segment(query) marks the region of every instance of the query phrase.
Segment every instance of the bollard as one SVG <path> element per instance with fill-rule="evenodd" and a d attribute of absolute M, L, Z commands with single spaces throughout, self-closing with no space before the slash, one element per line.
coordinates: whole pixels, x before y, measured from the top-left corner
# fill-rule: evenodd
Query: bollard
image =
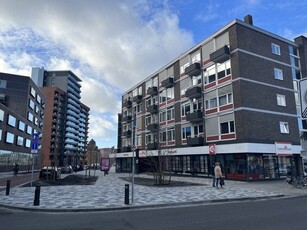
<path fill-rule="evenodd" d="M 8 196 L 10 192 L 10 180 L 7 180 L 6 189 L 6 195 Z"/>
<path fill-rule="evenodd" d="M 129 184 L 125 184 L 125 198 L 124 202 L 127 206 L 129 203 Z"/>
<path fill-rule="evenodd" d="M 39 206 L 40 202 L 40 189 L 41 185 L 39 183 L 37 186 L 36 184 L 34 199 L 34 204 L 32 205 L 36 206 Z"/>

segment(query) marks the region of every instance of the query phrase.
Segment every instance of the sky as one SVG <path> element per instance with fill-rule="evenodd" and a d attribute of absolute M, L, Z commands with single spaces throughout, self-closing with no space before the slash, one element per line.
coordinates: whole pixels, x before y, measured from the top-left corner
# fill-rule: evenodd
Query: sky
<path fill-rule="evenodd" d="M 93 139 L 99 148 L 117 147 L 117 116 L 121 111 L 121 98 L 122 94 L 147 77 L 230 22 L 235 19 L 244 20 L 244 16 L 248 14 L 252 15 L 254 25 L 291 40 L 301 35 L 307 36 L 307 1 L 287 0 L 288 1 L 271 0 L 134 0 L 0 0 L 0 72 L 30 76 L 32 67 L 43 67 L 47 70 L 70 70 L 82 79 L 81 87 L 81 102 L 90 107 L 89 140 Z"/>

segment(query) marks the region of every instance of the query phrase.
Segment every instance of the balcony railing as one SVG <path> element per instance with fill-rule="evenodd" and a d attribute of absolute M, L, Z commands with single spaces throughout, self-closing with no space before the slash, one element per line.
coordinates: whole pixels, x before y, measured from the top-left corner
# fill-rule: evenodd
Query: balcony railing
<path fill-rule="evenodd" d="M 123 122 L 131 122 L 132 118 L 132 116 L 130 115 L 126 115 L 128 116 L 124 116 L 122 119 Z"/>
<path fill-rule="evenodd" d="M 147 146 L 147 150 L 156 150 L 158 148 L 158 144 L 156 143 L 148 143 Z"/>
<path fill-rule="evenodd" d="M 131 152 L 131 146 L 123 146 L 122 148 L 122 152 Z"/>
<path fill-rule="evenodd" d="M 147 90 L 147 94 L 151 95 L 152 96 L 159 94 L 158 93 L 158 88 L 154 86 L 153 87 L 149 87 Z"/>
<path fill-rule="evenodd" d="M 196 62 L 192 64 L 186 68 L 185 69 L 185 74 L 191 76 L 197 76 L 201 74 L 201 67 L 200 63 Z"/>
<path fill-rule="evenodd" d="M 148 106 L 147 107 L 147 112 L 149 112 L 153 114 L 157 113 L 158 111 L 158 106 L 156 105 L 150 105 Z"/>
<path fill-rule="evenodd" d="M 210 54 L 210 60 L 216 63 L 222 63 L 229 59 L 230 53 L 229 47 L 227 46 L 223 46 L 223 47 Z"/>
<path fill-rule="evenodd" d="M 169 88 L 173 87 L 174 83 L 174 78 L 173 77 L 169 77 L 167 78 L 161 82 L 161 87 Z"/>
<path fill-rule="evenodd" d="M 123 132 L 123 136 L 127 136 L 127 137 L 131 136 L 131 130 L 128 130 Z"/>
<path fill-rule="evenodd" d="M 187 97 L 191 99 L 196 98 L 198 98 L 202 96 L 202 88 L 199 86 L 195 86 L 193 87 L 188 89 L 185 94 L 186 96 Z"/>
<path fill-rule="evenodd" d="M 132 107 L 132 101 L 128 100 L 125 100 L 123 104 L 123 107 L 130 108 Z"/>
<path fill-rule="evenodd" d="M 203 112 L 199 110 L 191 113 L 188 113 L 186 116 L 186 120 L 191 122 L 195 122 L 202 121 L 203 119 Z"/>
<path fill-rule="evenodd" d="M 142 95 L 138 95 L 133 97 L 133 102 L 140 103 L 142 100 Z"/>
<path fill-rule="evenodd" d="M 195 137 L 187 139 L 187 144 L 190 146 L 199 146 L 204 144 L 204 138 L 202 137 Z"/>
<path fill-rule="evenodd" d="M 147 125 L 147 130 L 150 130 L 152 132 L 157 132 L 159 128 L 159 125 L 156 123 L 152 123 Z"/>

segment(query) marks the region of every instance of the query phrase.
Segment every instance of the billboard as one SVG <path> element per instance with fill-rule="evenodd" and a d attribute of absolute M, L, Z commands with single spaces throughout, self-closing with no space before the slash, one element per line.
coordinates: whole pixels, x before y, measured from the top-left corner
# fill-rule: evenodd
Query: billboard
<path fill-rule="evenodd" d="M 110 167 L 110 158 L 101 158 L 101 165 L 100 163 L 101 167 L 101 171 L 109 171 Z"/>

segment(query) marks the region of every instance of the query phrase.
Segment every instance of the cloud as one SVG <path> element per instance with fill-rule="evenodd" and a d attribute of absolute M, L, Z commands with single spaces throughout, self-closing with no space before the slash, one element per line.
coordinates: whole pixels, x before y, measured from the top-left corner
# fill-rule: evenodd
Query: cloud
<path fill-rule="evenodd" d="M 1 0 L 0 17 L 0 71 L 26 75 L 30 76 L 31 67 L 43 67 L 48 70 L 71 70 L 82 79 L 82 102 L 91 108 L 91 121 L 96 120 L 101 126 L 90 126 L 90 137 L 100 138 L 106 134 L 106 128 L 99 130 L 95 127 L 110 127 L 110 123 L 115 127 L 117 121 L 116 116 L 120 111 L 121 93 L 127 90 L 193 46 L 193 38 L 191 33 L 180 28 L 178 15 L 168 7 L 168 1 L 127 0 L 101 1 L 97 0 L 87 1 L 76 0 L 58 1 L 50 1 L 30 0 L 26 1 L 10 0 Z M 107 119 L 103 118 L 106 114 L 113 119 Z"/>

